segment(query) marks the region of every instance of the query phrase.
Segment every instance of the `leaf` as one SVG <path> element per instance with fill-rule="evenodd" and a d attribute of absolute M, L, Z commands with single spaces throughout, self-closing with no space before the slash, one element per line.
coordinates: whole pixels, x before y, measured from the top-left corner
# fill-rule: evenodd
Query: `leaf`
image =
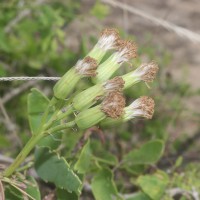
<path fill-rule="evenodd" d="M 164 193 L 169 180 L 167 174 L 161 171 L 158 171 L 158 172 L 152 175 L 148 175 L 140 176 L 139 177 L 136 182 L 141 187 L 142 191 L 146 194 L 151 198 L 154 200 L 160 200 Z"/>
<path fill-rule="evenodd" d="M 64 190 L 58 188 L 56 191 L 57 200 L 79 200 L 79 197 L 74 192 L 70 193 L 68 191 Z"/>
<path fill-rule="evenodd" d="M 162 140 L 156 140 L 148 142 L 141 147 L 139 149 L 130 151 L 126 156 L 125 154 L 123 161 L 125 166 L 127 163 L 132 165 L 145 164 L 153 164 L 155 163 L 159 160 L 163 153 L 164 149 L 164 144 Z"/>
<path fill-rule="evenodd" d="M 90 145 L 90 141 L 89 139 L 83 148 L 80 155 L 78 160 L 75 165 L 74 168 L 76 170 L 81 174 L 82 174 L 86 173 L 89 169 L 90 164 L 91 160 L 91 152 Z"/>
<path fill-rule="evenodd" d="M 34 88 L 30 90 L 32 91 L 31 92 L 28 96 L 28 114 L 30 126 L 31 130 L 33 134 L 37 132 L 41 121 L 42 115 L 47 107 L 49 102 L 49 100 L 42 92 L 35 88 Z"/>
<path fill-rule="evenodd" d="M 134 195 L 127 197 L 129 198 L 125 198 L 125 200 L 153 200 L 151 199 L 147 196 L 147 195 L 142 192 L 140 192 L 136 194 L 132 194 Z"/>
<path fill-rule="evenodd" d="M 91 14 L 95 16 L 99 19 L 103 19 L 107 16 L 109 12 L 109 8 L 108 6 L 97 1 L 96 3 L 90 12 Z"/>
<path fill-rule="evenodd" d="M 5 33 L 3 33 L 5 32 L 1 30 L 0 33 L 0 50 L 2 50 L 6 52 L 10 52 L 11 49 L 10 48 L 9 42 L 8 38 L 7 38 Z"/>
<path fill-rule="evenodd" d="M 91 187 L 92 185 L 92 191 L 94 195 L 95 199 L 96 200 L 109 200 L 114 199 L 119 200 L 121 199 L 118 194 L 118 192 L 116 188 L 115 184 L 113 180 L 113 176 L 112 172 L 108 169 L 102 169 L 95 175 L 92 181 Z"/>
<path fill-rule="evenodd" d="M 127 165 L 125 166 L 124 164 L 123 168 L 128 172 L 131 174 L 135 175 L 139 175 L 143 173 L 145 171 L 146 167 L 145 165 L 141 165 L 137 164 L 139 165 Z"/>
<path fill-rule="evenodd" d="M 41 200 L 41 197 L 38 185 L 36 181 L 33 177 L 28 177 L 28 182 L 29 182 L 31 183 L 27 185 L 26 192 L 27 193 L 36 200 Z"/>
<path fill-rule="evenodd" d="M 104 152 L 102 149 L 102 153 L 101 156 L 97 155 L 99 156 L 94 156 L 94 159 L 99 162 L 105 163 L 109 165 L 113 166 L 117 165 L 118 161 L 116 157 L 117 156 L 115 156 L 112 154 L 108 152 Z"/>
<path fill-rule="evenodd" d="M 15 188 L 11 186 L 7 186 L 6 188 L 5 186 L 5 199 L 8 200 L 23 200 L 23 197 L 21 192 L 20 192 Z"/>
<path fill-rule="evenodd" d="M 44 181 L 53 183 L 59 188 L 68 190 L 70 192 L 74 191 L 74 192 L 78 193 L 80 192 L 81 182 L 79 178 L 72 170 L 67 162 L 63 157 L 59 157 L 56 153 L 52 152 L 50 152 L 48 148 L 40 148 L 42 147 L 38 148 L 35 154 L 35 168 L 37 173 Z"/>
<path fill-rule="evenodd" d="M 37 132 L 40 125 L 41 119 L 42 119 L 42 115 L 47 107 L 49 102 L 49 100 L 42 92 L 35 88 L 33 88 L 28 96 L 28 115 L 30 127 L 33 134 Z M 40 140 L 37 145 L 43 147 L 48 147 L 52 149 L 55 149 L 60 145 L 61 141 L 60 141 L 62 136 L 61 132 L 58 132 L 53 135 L 49 135 Z M 50 117 L 53 113 L 50 113 Z"/>

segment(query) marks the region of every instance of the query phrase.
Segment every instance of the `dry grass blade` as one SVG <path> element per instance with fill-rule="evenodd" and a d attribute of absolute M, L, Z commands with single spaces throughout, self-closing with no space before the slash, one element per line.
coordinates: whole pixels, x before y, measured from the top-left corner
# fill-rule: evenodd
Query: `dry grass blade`
<path fill-rule="evenodd" d="M 148 14 L 141 10 L 135 8 L 127 4 L 122 3 L 118 1 L 112 0 L 102 0 L 102 2 L 106 3 L 115 7 L 116 7 L 120 8 L 129 12 L 137 15 L 151 21 L 152 22 L 174 32 L 179 36 L 186 38 L 195 43 L 197 42 L 200 43 L 200 34 L 194 32 L 185 28 L 178 26 L 172 23 L 162 19 L 154 17 L 154 16 Z"/>
<path fill-rule="evenodd" d="M 5 200 L 4 189 L 2 182 L 0 180 L 0 200 Z"/>

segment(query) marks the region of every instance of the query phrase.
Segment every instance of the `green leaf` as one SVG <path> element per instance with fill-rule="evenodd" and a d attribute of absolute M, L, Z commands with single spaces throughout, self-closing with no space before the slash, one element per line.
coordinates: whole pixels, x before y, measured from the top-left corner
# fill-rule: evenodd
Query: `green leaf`
<path fill-rule="evenodd" d="M 35 88 L 33 88 L 28 96 L 28 116 L 31 129 L 31 130 L 33 134 L 37 132 L 40 125 L 41 119 L 42 119 L 42 115 L 47 107 L 49 103 L 49 100 L 42 92 Z M 60 141 L 62 136 L 61 132 L 58 132 L 53 135 L 49 135 L 40 140 L 37 145 L 43 147 L 48 147 L 52 149 L 55 149 L 60 145 L 61 141 Z M 49 118 L 53 113 L 51 111 Z"/>
<path fill-rule="evenodd" d="M 80 192 L 81 182 L 79 178 L 72 170 L 67 162 L 63 157 L 59 157 L 56 153 L 52 152 L 50 152 L 48 148 L 38 148 L 35 154 L 35 168 L 37 173 L 44 181 L 53 183 L 59 188 L 68 190 L 70 192 L 74 191 L 74 192 L 78 193 Z"/>
<path fill-rule="evenodd" d="M 157 162 L 159 160 L 163 153 L 164 149 L 164 144 L 162 140 L 156 140 L 148 142 L 141 147 L 139 149 L 130 151 L 127 155 L 125 155 L 123 160 L 124 164 L 124 165 L 129 164 L 133 165 L 146 164 L 153 164 Z"/>
<path fill-rule="evenodd" d="M 41 197 L 38 185 L 34 178 L 32 177 L 28 177 L 28 181 L 31 183 L 27 185 L 26 192 L 27 193 L 36 200 L 41 200 Z"/>
<path fill-rule="evenodd" d="M 95 175 L 92 181 L 91 187 L 92 185 L 92 191 L 94 195 L 95 199 L 96 200 L 109 200 L 114 199 L 119 200 L 121 199 L 118 194 L 118 192 L 116 188 L 115 184 L 113 180 L 113 176 L 112 172 L 108 169 L 102 169 Z"/>
<path fill-rule="evenodd" d="M 5 199 L 8 200 L 23 200 L 23 196 L 21 192 L 15 188 L 9 185 L 10 186 L 6 186 L 5 189 Z"/>
<path fill-rule="evenodd" d="M 109 8 L 108 6 L 97 1 L 96 3 L 90 12 L 91 14 L 95 16 L 99 19 L 104 19 L 109 13 Z"/>
<path fill-rule="evenodd" d="M 131 196 L 127 198 L 124 199 L 126 200 L 153 200 L 151 199 L 145 194 L 141 192 L 140 192 L 136 194 L 134 194 Z"/>
<path fill-rule="evenodd" d="M 94 159 L 99 162 L 105 163 L 109 165 L 113 166 L 117 165 L 118 162 L 116 156 L 115 156 L 112 154 L 108 152 L 103 152 L 101 156 L 95 156 Z"/>
<path fill-rule="evenodd" d="M 79 200 L 79 197 L 74 192 L 70 193 L 68 191 L 64 190 L 58 188 L 56 191 L 57 200 Z"/>
<path fill-rule="evenodd" d="M 42 115 L 47 107 L 49 102 L 49 100 L 42 92 L 35 88 L 34 88 L 30 90 L 32 91 L 31 92 L 28 96 L 28 114 L 30 126 L 31 130 L 33 134 L 37 132 L 41 121 Z"/>
<path fill-rule="evenodd" d="M 3 30 L 1 30 L 0 33 L 0 50 L 2 50 L 6 52 L 10 52 L 11 48 L 10 50 L 9 41 L 9 40 Z"/>
<path fill-rule="evenodd" d="M 152 175 L 147 175 L 141 176 L 136 180 L 137 184 L 141 187 L 142 191 L 146 194 L 151 198 L 154 200 L 160 200 L 162 197 L 165 191 L 169 180 L 167 174 L 161 171 L 159 171 Z"/>
<path fill-rule="evenodd" d="M 91 153 L 90 144 L 90 140 L 88 140 L 84 147 L 83 147 L 80 155 L 78 160 L 75 165 L 74 168 L 76 170 L 81 174 L 82 174 L 86 173 L 89 169 L 90 164 L 91 160 Z"/>
<path fill-rule="evenodd" d="M 131 174 L 136 175 L 137 175 L 137 176 L 141 174 L 145 171 L 146 167 L 145 165 L 125 165 L 121 168 L 123 168 L 128 172 Z"/>

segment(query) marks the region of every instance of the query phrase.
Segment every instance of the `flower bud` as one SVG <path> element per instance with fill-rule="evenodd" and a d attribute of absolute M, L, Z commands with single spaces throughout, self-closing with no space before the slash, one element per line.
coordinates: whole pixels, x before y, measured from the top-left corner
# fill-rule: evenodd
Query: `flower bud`
<path fill-rule="evenodd" d="M 117 92 L 113 92 L 108 94 L 100 105 L 99 105 L 83 111 L 79 113 L 75 119 L 75 121 L 77 125 L 80 129 L 86 129 L 93 126 L 97 124 L 101 121 L 107 117 L 115 118 L 119 118 L 123 113 L 125 104 L 125 100 L 121 93 Z"/>
<path fill-rule="evenodd" d="M 134 71 L 124 75 L 122 77 L 125 82 L 124 90 L 125 89 L 126 89 L 137 83 L 141 81 L 148 82 L 152 82 L 155 78 L 159 68 L 157 64 L 153 62 L 149 63 L 147 63 L 143 64 L 140 66 L 135 70 Z"/>
<path fill-rule="evenodd" d="M 110 80 L 109 80 L 102 84 L 98 84 L 83 91 L 76 95 L 73 100 L 73 107 L 77 110 L 82 110 L 88 108 L 96 103 L 98 99 L 110 92 L 121 92 L 124 85 L 124 82 L 122 78 L 120 77 L 116 77 Z"/>
<path fill-rule="evenodd" d="M 124 62 L 127 62 L 136 57 L 136 53 L 137 49 L 136 44 L 132 42 L 127 40 L 118 40 L 118 45 L 117 50 L 118 51 L 113 54 L 105 61 L 101 64 L 99 66 L 97 70 L 97 76 L 92 80 L 96 83 L 100 83 L 105 81 L 109 79 L 119 68 Z"/>
<path fill-rule="evenodd" d="M 103 30 L 99 39 L 97 43 L 94 47 L 89 53 L 88 56 L 90 56 L 96 59 L 98 63 L 100 62 L 108 50 L 115 49 L 117 46 L 117 42 L 119 39 L 119 34 L 117 30 L 112 28 L 108 28 Z"/>
<path fill-rule="evenodd" d="M 54 96 L 59 99 L 65 99 L 74 88 L 78 82 L 82 77 L 93 76 L 97 75 L 96 74 L 97 64 L 96 60 L 88 56 L 89 57 L 85 57 L 83 60 L 79 60 L 74 67 L 67 71 L 63 77 L 57 82 L 53 89 L 54 93 Z"/>

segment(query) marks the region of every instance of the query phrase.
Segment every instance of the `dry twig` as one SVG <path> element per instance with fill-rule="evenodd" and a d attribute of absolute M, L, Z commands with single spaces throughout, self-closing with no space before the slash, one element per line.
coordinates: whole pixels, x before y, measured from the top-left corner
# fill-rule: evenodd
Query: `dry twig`
<path fill-rule="evenodd" d="M 152 22 L 167 29 L 168 30 L 175 32 L 178 36 L 180 36 L 184 38 L 186 38 L 195 43 L 197 42 L 200 43 L 200 34 L 194 32 L 185 28 L 178 26 L 172 23 L 162 19 L 158 18 L 146 13 L 143 11 L 139 9 L 135 8 L 130 5 L 122 3 L 118 1 L 112 0 L 102 0 L 102 2 L 106 3 L 112 6 L 120 8 L 129 12 L 133 14 L 135 14 Z"/>

